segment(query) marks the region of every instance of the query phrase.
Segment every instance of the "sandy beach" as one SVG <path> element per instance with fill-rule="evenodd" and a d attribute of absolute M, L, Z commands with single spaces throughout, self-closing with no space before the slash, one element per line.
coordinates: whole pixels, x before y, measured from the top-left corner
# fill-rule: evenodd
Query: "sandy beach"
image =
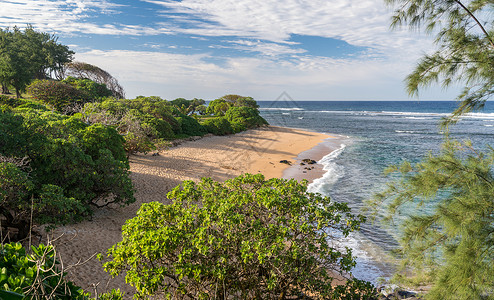
<path fill-rule="evenodd" d="M 112 288 L 119 288 L 126 292 L 126 298 L 133 294 L 133 288 L 125 283 L 124 275 L 113 279 L 102 269 L 102 262 L 91 256 L 97 253 L 103 253 L 114 244 L 121 240 L 121 228 L 127 219 L 134 217 L 142 203 L 157 201 L 165 202 L 166 193 L 185 180 L 198 180 L 203 177 L 209 177 L 221 181 L 246 173 L 263 173 L 267 178 L 280 177 L 312 180 L 322 175 L 322 168 L 316 164 L 314 170 L 308 170 L 299 163 L 304 158 L 318 160 L 335 149 L 320 143 L 327 139 L 332 139 L 329 135 L 288 128 L 269 126 L 229 136 L 210 136 L 194 141 L 188 141 L 155 155 L 150 153 L 131 156 L 130 163 L 135 192 L 136 202 L 126 207 L 110 207 L 97 211 L 92 219 L 81 223 L 55 229 L 50 235 L 59 238 L 54 242 L 68 273 L 69 278 L 88 291 L 94 291 L 95 285 L 100 293 Z M 81 266 L 69 267 L 69 266 L 91 258 Z M 292 165 L 280 163 L 281 160 L 291 161 Z"/>

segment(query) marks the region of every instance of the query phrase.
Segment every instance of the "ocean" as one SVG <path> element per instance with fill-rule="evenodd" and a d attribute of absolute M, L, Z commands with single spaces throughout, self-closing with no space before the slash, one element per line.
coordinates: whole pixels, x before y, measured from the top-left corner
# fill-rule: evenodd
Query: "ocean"
<path fill-rule="evenodd" d="M 330 196 L 334 201 L 347 202 L 354 212 L 365 214 L 365 201 L 371 199 L 375 193 L 384 190 L 387 182 L 397 178 L 384 176 L 383 172 L 386 167 L 408 160 L 413 163 L 418 162 L 429 152 L 437 153 L 444 138 L 439 122 L 456 108 L 458 102 L 450 101 L 293 101 L 289 97 L 276 101 L 258 101 L 261 114 L 271 125 L 302 129 L 336 135 L 341 142 L 341 147 L 318 162 L 324 166 L 325 174 L 310 185 L 308 190 Z M 389 253 L 398 246 L 399 222 L 393 225 L 383 225 L 379 220 L 373 222 L 366 222 L 360 231 L 343 240 L 342 245 L 351 248 L 357 259 L 357 266 L 352 272 L 355 277 L 378 284 L 383 280 L 389 279 L 396 267 L 396 262 Z M 450 128 L 450 137 L 461 140 L 471 140 L 475 148 L 485 149 L 486 145 L 494 145 L 494 104 L 487 102 L 483 110 L 464 116 L 460 122 Z"/>

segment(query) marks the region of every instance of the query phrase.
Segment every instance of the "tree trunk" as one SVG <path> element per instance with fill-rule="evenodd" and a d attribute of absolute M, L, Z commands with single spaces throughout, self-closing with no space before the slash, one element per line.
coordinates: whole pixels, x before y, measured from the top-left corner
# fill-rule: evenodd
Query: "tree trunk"
<path fill-rule="evenodd" d="M 3 83 L 1 84 L 2 88 L 2 94 L 11 94 L 7 85 Z"/>
<path fill-rule="evenodd" d="M 21 93 L 19 89 L 17 87 L 16 90 L 16 98 L 19 99 L 21 98 Z"/>

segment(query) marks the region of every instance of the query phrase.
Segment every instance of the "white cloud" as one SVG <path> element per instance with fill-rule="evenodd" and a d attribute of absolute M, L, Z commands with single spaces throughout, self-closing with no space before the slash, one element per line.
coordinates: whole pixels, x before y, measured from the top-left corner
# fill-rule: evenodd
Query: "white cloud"
<path fill-rule="evenodd" d="M 179 97 L 213 99 L 228 93 L 236 93 L 252 96 L 260 101 L 274 99 L 285 90 L 297 100 L 405 100 L 409 97 L 404 93 L 402 79 L 405 74 L 402 63 L 380 60 L 367 61 L 360 59 L 353 60 L 303 56 L 282 61 L 268 57 L 228 58 L 221 64 L 216 64 L 209 61 L 215 58 L 205 54 L 188 55 L 152 52 L 124 51 L 120 50 L 104 51 L 93 50 L 88 52 L 76 54 L 76 59 L 97 65 L 114 75 L 126 89 L 128 98 L 140 95 L 157 95 L 167 99 L 174 99 Z M 446 99 L 450 95 L 444 94 L 442 99 Z"/>
<path fill-rule="evenodd" d="M 3 0 L 1 4 L 0 17 L 0 27 L 10 27 L 14 26 L 23 27 L 27 24 L 32 24 L 38 30 L 68 34 L 80 33 L 91 34 L 122 35 L 145 35 L 168 34 L 172 32 L 163 27 L 158 29 L 144 26 L 119 24 L 118 25 L 110 24 L 99 25 L 90 21 L 92 15 L 110 14 L 114 14 L 118 13 L 117 8 L 121 6 L 105 0 L 69 0 L 65 1 L 53 0 Z"/>
<path fill-rule="evenodd" d="M 185 14 L 191 21 L 188 25 L 181 28 L 175 27 L 174 31 L 205 36 L 235 36 L 239 37 L 265 40 L 277 43 L 286 43 L 292 34 L 318 36 L 339 39 L 356 46 L 370 47 L 381 53 L 387 53 L 391 51 L 400 51 L 405 57 L 410 53 L 417 53 L 419 49 L 424 49 L 425 39 L 406 31 L 390 32 L 389 27 L 391 14 L 389 9 L 385 7 L 382 0 L 362 0 L 358 1 L 338 0 L 287 0 L 283 1 L 267 0 L 188 0 L 176 1 L 154 0 L 143 0 L 163 6 L 163 15 L 168 16 L 174 13 Z M 174 25 L 163 21 L 162 25 L 170 28 Z M 187 20 L 182 15 L 181 20 Z"/>

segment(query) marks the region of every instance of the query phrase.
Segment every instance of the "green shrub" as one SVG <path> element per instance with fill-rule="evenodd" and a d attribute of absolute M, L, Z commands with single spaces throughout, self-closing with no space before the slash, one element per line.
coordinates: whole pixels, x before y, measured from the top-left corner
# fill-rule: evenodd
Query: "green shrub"
<path fill-rule="evenodd" d="M 197 120 L 193 118 L 188 116 L 183 115 L 181 116 L 176 118 L 179 122 L 181 125 L 183 135 L 184 134 L 191 136 L 201 136 L 207 133 L 207 131 Z"/>
<path fill-rule="evenodd" d="M 112 128 L 97 124 L 89 126 L 75 117 L 69 117 L 51 112 L 41 112 L 33 110 L 25 110 L 22 114 L 10 112 L 0 112 L 0 172 L 2 191 L 17 191 L 13 193 L 0 194 L 0 215 L 7 221 L 2 221 L 1 226 L 6 229 L 9 227 L 18 229 L 18 239 L 25 238 L 29 228 L 31 203 L 35 212 L 34 221 L 38 224 L 50 223 L 63 224 L 79 220 L 91 213 L 93 207 L 112 203 L 127 204 L 134 201 L 132 184 L 129 175 L 129 167 L 123 147 L 124 139 Z"/>
<path fill-rule="evenodd" d="M 112 96 L 112 91 L 107 88 L 105 84 L 100 84 L 93 81 L 89 79 L 84 79 L 72 77 L 67 78 L 61 81 L 72 86 L 78 90 L 83 92 L 87 97 L 90 101 L 101 100 L 105 98 Z"/>
<path fill-rule="evenodd" d="M 54 248 L 51 246 L 40 245 L 32 248 L 33 253 L 28 255 L 20 243 L 1 244 L 0 275 L 0 290 L 15 292 L 24 296 L 22 299 L 88 299 L 89 295 L 85 293 L 82 289 L 64 278 L 65 274 L 59 270 L 57 265 Z"/>
<path fill-rule="evenodd" d="M 231 106 L 232 105 L 225 100 L 223 99 L 218 99 L 211 101 L 208 105 L 206 111 L 207 114 L 211 115 L 220 116 L 224 116 L 226 112 Z"/>
<path fill-rule="evenodd" d="M 213 118 L 207 119 L 201 124 L 206 128 L 208 132 L 213 134 L 216 135 L 225 135 L 234 133 L 234 130 L 231 125 L 229 121 L 224 117 L 217 117 Z"/>
<path fill-rule="evenodd" d="M 234 102 L 234 106 L 239 107 L 248 107 L 256 109 L 260 108 L 259 107 L 259 106 L 255 100 L 251 97 L 241 97 L 235 100 L 237 101 Z"/>
<path fill-rule="evenodd" d="M 66 279 L 66 274 L 57 260 L 55 248 L 51 245 L 47 245 L 31 246 L 32 253 L 28 254 L 23 246 L 19 243 L 9 243 L 0 245 L 0 299 L 7 300 L 37 299 L 50 300 L 96 300 L 95 298 L 91 298 L 89 294 L 84 292 L 81 287 Z M 112 289 L 110 292 L 101 294 L 97 299 L 102 300 L 123 300 L 123 293 L 118 290 Z"/>
<path fill-rule="evenodd" d="M 27 87 L 28 93 L 35 99 L 52 106 L 59 111 L 63 111 L 67 107 L 76 104 L 80 104 L 89 101 L 89 96 L 84 92 L 75 88 L 72 85 L 57 81 L 51 80 L 36 80 Z"/>
<path fill-rule="evenodd" d="M 358 229 L 364 217 L 352 215 L 347 204 L 332 201 L 327 197 L 307 192 L 307 181 L 299 183 L 295 180 L 275 179 L 265 180 L 264 176 L 247 174 L 221 183 L 204 177 L 198 184 L 188 180 L 167 194 L 172 203 L 168 205 L 157 202 L 143 204 L 134 219 L 128 220 L 122 229 L 123 240 L 107 251 L 112 260 L 105 264 L 105 268 L 113 277 L 125 271 L 126 281 L 137 288 L 139 296 L 149 296 L 159 293 L 167 297 L 198 299 L 290 299 L 309 294 L 314 299 L 369 299 L 376 294 L 371 285 L 351 278 L 342 286 L 333 286 L 335 273 L 349 272 L 356 264 L 349 249 L 341 250 L 333 247 L 331 239 L 335 236 L 347 236 L 350 232 Z"/>
<path fill-rule="evenodd" d="M 235 132 L 239 132 L 239 129 L 245 128 L 247 129 L 269 124 L 259 115 L 259 111 L 257 109 L 249 107 L 230 107 L 226 113 L 225 116 L 230 123 L 231 123 L 235 130 Z"/>

